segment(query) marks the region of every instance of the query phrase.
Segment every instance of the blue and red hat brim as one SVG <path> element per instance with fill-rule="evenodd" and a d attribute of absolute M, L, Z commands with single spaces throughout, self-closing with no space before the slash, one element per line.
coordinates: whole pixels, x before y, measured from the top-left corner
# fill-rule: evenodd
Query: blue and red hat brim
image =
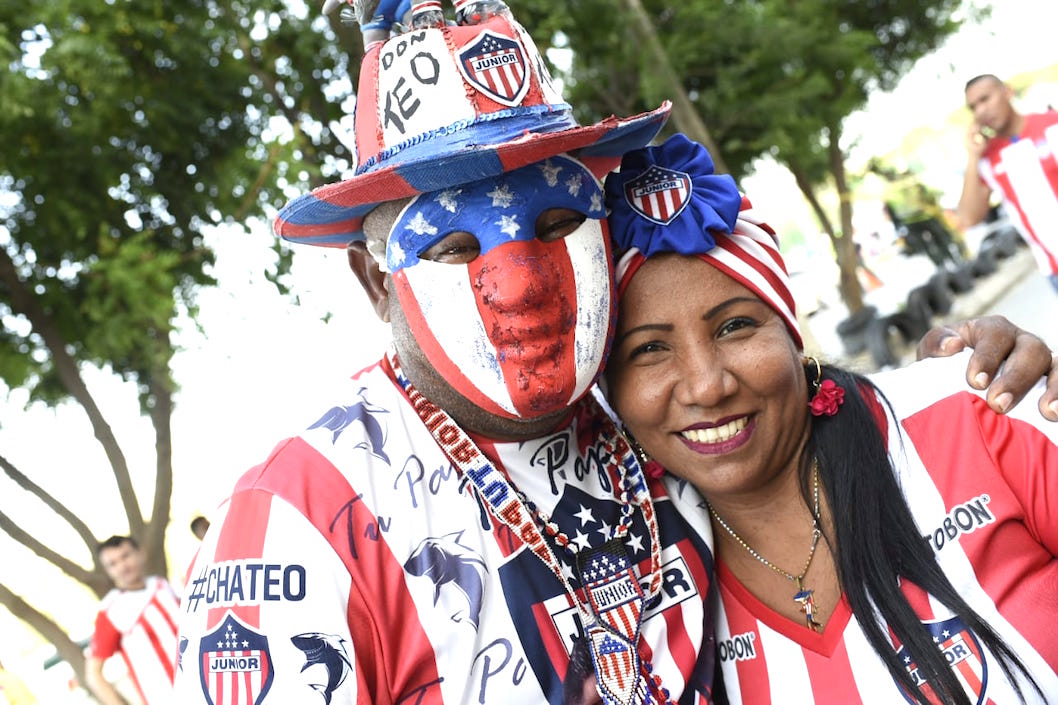
<path fill-rule="evenodd" d="M 645 146 L 658 134 L 669 114 L 672 104 L 667 101 L 657 109 L 628 118 L 611 117 L 590 126 L 577 126 L 567 109 L 543 113 L 529 126 L 525 120 L 484 122 L 465 130 L 435 134 L 380 161 L 381 166 L 368 164 L 363 171 L 345 180 L 320 187 L 291 201 L 281 210 L 274 223 L 274 231 L 286 241 L 333 247 L 344 247 L 351 242 L 364 239 L 363 222 L 366 215 L 380 204 L 491 178 L 562 153 L 572 153 L 600 178 L 617 166 L 624 152 Z"/>

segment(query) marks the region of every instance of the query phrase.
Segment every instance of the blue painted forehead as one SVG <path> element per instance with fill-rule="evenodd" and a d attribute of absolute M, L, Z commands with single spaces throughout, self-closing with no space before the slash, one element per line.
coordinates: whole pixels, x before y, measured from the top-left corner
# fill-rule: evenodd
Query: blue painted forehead
<path fill-rule="evenodd" d="M 387 248 L 387 265 L 390 272 L 417 264 L 420 254 L 451 233 L 462 231 L 469 232 L 479 240 L 482 255 L 506 242 L 534 239 L 536 219 L 545 209 L 568 208 L 593 219 L 603 219 L 605 215 L 602 185 L 583 164 L 568 155 L 559 155 L 496 177 L 440 191 L 421 194 L 409 203 L 392 227 Z"/>

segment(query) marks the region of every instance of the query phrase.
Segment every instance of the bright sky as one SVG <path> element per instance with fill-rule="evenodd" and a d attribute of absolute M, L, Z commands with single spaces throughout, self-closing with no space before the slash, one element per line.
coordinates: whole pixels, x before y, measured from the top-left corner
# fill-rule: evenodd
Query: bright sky
<path fill-rule="evenodd" d="M 221 288 L 201 293 L 201 329 L 183 334 L 174 372 L 181 386 L 173 429 L 175 479 L 169 540 L 172 577 L 179 578 L 195 547 L 187 524 L 195 513 L 207 513 L 226 496 L 238 475 L 265 457 L 277 440 L 308 425 L 324 411 L 318 400 L 333 381 L 370 363 L 384 350 L 389 330 L 377 320 L 345 263 L 344 252 L 302 246 L 297 250 L 292 281 L 299 306 L 280 296 L 261 275 L 250 276 L 270 260 L 270 234 L 264 224 L 252 235 L 214 234 Z M 884 153 L 897 146 L 905 133 L 916 126 L 942 120 L 961 103 L 964 79 L 986 71 L 1005 76 L 1055 63 L 1053 32 L 1058 23 L 1058 3 L 1035 0 L 1002 0 L 984 28 L 966 28 L 939 53 L 922 61 L 893 94 L 874 96 L 866 114 L 849 119 L 846 133 L 868 152 Z M 108 465 L 78 407 L 23 410 L 24 397 L 16 392 L 0 408 L 0 453 L 87 519 L 98 537 L 127 531 Z M 2 581 L 55 613 L 79 638 L 89 634 L 95 600 L 67 582 L 56 571 L 39 572 L 31 555 L 5 536 L 0 536 L 0 554 L 5 556 Z M 153 483 L 153 431 L 139 415 L 134 390 L 104 374 L 90 374 L 89 383 L 122 443 L 147 510 Z M 781 171 L 763 164 L 758 175 L 742 184 L 765 213 L 798 213 L 804 208 L 793 182 Z M 87 565 L 90 559 L 75 537 L 56 534 L 46 508 L 6 500 L 12 484 L 0 479 L 3 507 L 24 527 L 60 549 L 65 546 Z M 6 613 L 0 609 L 0 661 L 29 669 L 42 650 L 29 651 L 37 641 Z M 40 596 L 45 583 L 49 599 Z"/>
<path fill-rule="evenodd" d="M 941 126 L 950 114 L 964 105 L 963 87 L 969 78 L 984 73 L 993 73 L 1005 80 L 1016 74 L 1054 65 L 1058 60 L 1055 44 L 1055 29 L 1058 25 L 1058 3 L 1050 0 L 996 0 L 990 19 L 979 25 L 966 25 L 939 50 L 921 60 L 891 93 L 873 95 L 865 110 L 848 118 L 844 127 L 844 146 L 850 149 L 849 169 L 861 168 L 871 155 L 884 155 L 899 147 L 905 136 L 919 126 Z M 790 174 L 770 160 L 761 160 L 755 175 L 743 180 L 741 186 L 774 226 L 794 221 L 807 231 L 818 227 Z M 944 164 L 930 164 L 930 185 L 949 194 L 947 200 L 958 199 L 965 156 L 961 153 L 962 133 L 957 133 L 940 153 L 951 156 L 951 162 Z M 1018 105 L 1025 111 L 1043 110 L 1048 100 L 1058 105 L 1058 88 L 1046 96 L 1037 93 Z"/>

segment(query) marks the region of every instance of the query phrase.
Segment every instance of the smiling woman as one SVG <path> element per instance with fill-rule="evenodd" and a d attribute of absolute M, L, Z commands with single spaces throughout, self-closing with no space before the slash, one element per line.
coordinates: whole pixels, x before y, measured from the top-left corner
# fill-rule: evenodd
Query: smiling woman
<path fill-rule="evenodd" d="M 964 383 L 963 358 L 927 361 L 873 381 L 803 356 L 801 337 L 775 232 L 757 218 L 730 178 L 712 176 L 712 162 L 703 148 L 678 134 L 665 144 L 626 155 L 620 172 L 607 178 L 606 193 L 618 261 L 619 324 L 607 371 L 611 402 L 644 453 L 699 491 L 700 498 L 672 492 L 683 509 L 697 507 L 703 521 L 712 523 L 720 610 L 715 634 L 723 685 L 733 701 L 758 703 L 975 702 L 1053 702 L 1058 695 L 1058 644 L 1049 627 L 1058 617 L 1054 586 L 1058 577 L 1058 518 L 1050 511 L 1058 483 L 1058 430 L 1028 406 L 999 417 Z M 641 174 L 669 172 L 674 190 L 656 196 L 678 205 L 661 210 L 634 197 Z"/>

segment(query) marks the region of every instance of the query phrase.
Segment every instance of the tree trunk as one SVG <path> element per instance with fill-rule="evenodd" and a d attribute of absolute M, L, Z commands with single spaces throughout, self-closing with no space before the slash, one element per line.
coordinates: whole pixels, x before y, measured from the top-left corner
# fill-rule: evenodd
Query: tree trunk
<path fill-rule="evenodd" d="M 132 484 L 127 463 L 114 434 L 88 390 L 81 376 L 76 362 L 67 351 L 66 343 L 51 318 L 19 277 L 15 263 L 4 248 L 0 248 L 0 281 L 8 290 L 12 310 L 27 317 L 35 333 L 39 334 L 51 354 L 51 360 L 63 385 L 72 398 L 78 402 L 87 414 L 97 439 L 105 451 L 114 473 L 131 532 L 135 537 L 143 534 L 144 522 Z M 89 548 L 94 553 L 95 545 Z"/>
<path fill-rule="evenodd" d="M 151 573 L 164 576 L 168 575 L 164 544 L 165 535 L 169 522 L 173 481 L 171 424 L 173 408 L 172 391 L 167 370 L 153 372 L 150 386 L 153 405 L 150 411 L 151 420 L 155 431 L 156 467 L 155 492 L 151 518 L 145 538 L 148 566 Z M 162 344 L 168 346 L 168 332 Z"/>
<path fill-rule="evenodd" d="M 13 616 L 30 626 L 49 642 L 54 645 L 60 657 L 71 665 L 79 682 L 85 683 L 85 658 L 82 648 L 68 636 L 64 630 L 42 613 L 38 611 L 0 583 L 0 603 L 11 612 Z"/>
<path fill-rule="evenodd" d="M 787 166 L 793 175 L 798 186 L 819 221 L 820 226 L 830 239 L 836 250 L 836 243 L 837 235 L 829 217 L 818 200 L 814 187 L 804 170 L 798 164 L 790 162 Z"/>
<path fill-rule="evenodd" d="M 659 40 L 653 23 L 639 0 L 625 0 L 626 6 L 662 80 L 668 94 L 672 96 L 673 103 L 671 121 L 678 131 L 685 133 L 688 137 L 701 143 L 708 149 L 713 159 L 716 173 L 730 173 L 718 146 L 711 137 L 706 125 L 672 66 Z"/>
<path fill-rule="evenodd" d="M 839 291 L 850 314 L 863 308 L 862 292 L 857 275 L 858 260 L 854 247 L 850 248 L 852 241 L 851 237 L 843 237 L 841 233 L 835 230 L 832 222 L 819 201 L 812 183 L 804 170 L 798 164 L 787 162 L 787 166 L 793 175 L 798 186 L 820 223 L 821 227 L 830 240 L 835 253 L 835 260 L 839 267 Z M 848 207 L 848 229 L 843 232 L 851 232 L 851 208 Z M 841 215 L 844 230 L 845 216 L 845 203 Z M 841 177 L 844 185 L 844 172 L 842 167 Z M 839 187 L 839 193 L 843 192 Z"/>
<path fill-rule="evenodd" d="M 850 314 L 855 313 L 864 307 L 863 292 L 857 273 L 860 262 L 853 236 L 853 213 L 851 195 L 848 186 L 844 162 L 845 156 L 840 146 L 841 129 L 839 125 L 831 125 L 828 129 L 828 153 L 831 173 L 839 198 L 840 223 L 842 235 L 835 244 L 837 259 L 841 273 L 839 286 L 840 292 Z"/>

